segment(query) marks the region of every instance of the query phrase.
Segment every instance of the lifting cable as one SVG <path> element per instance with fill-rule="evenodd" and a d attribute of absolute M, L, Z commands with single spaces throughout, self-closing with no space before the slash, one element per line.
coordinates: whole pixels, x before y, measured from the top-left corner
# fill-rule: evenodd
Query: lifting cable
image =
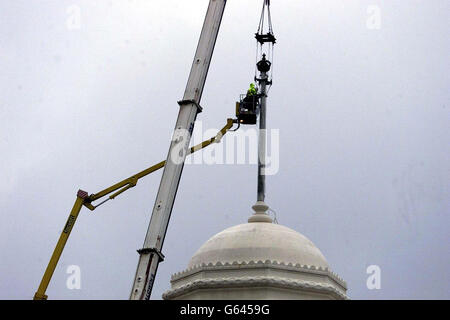
<path fill-rule="evenodd" d="M 273 65 L 274 49 L 274 45 L 276 41 L 273 31 L 272 21 L 271 17 L 270 6 L 270 0 L 264 0 L 259 23 L 257 31 L 255 37 L 257 41 L 256 52 L 256 64 L 261 60 L 263 54 L 266 54 L 268 60 L 272 63 L 272 67 L 269 74 L 269 84 L 267 89 L 267 93 L 270 90 L 272 78 L 273 78 Z M 257 68 L 255 68 L 255 80 L 257 77 Z"/>

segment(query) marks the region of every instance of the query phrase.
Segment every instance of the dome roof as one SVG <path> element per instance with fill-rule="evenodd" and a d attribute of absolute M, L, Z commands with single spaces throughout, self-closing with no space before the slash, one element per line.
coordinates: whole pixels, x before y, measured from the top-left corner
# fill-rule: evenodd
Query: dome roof
<path fill-rule="evenodd" d="M 207 299 L 257 299 L 347 299 L 346 292 L 346 283 L 329 269 L 328 263 L 318 248 L 307 238 L 301 234 L 287 227 L 275 224 L 267 213 L 268 207 L 264 202 L 258 201 L 253 207 L 255 213 L 248 219 L 248 223 L 231 227 L 217 234 L 204 243 L 191 259 L 187 269 L 172 275 L 171 282 L 171 289 L 163 293 L 163 299 L 173 300 L 178 299 L 202 300 Z"/>
<path fill-rule="evenodd" d="M 217 234 L 204 243 L 191 259 L 188 268 L 210 263 L 215 264 L 219 262 L 224 263 L 243 262 L 274 261 L 281 263 L 290 264 L 288 263 L 328 268 L 328 264 L 325 258 L 318 248 L 307 238 L 301 234 L 287 227 L 272 223 L 267 220 L 263 221 L 251 218 L 248 223 L 231 227 Z"/>

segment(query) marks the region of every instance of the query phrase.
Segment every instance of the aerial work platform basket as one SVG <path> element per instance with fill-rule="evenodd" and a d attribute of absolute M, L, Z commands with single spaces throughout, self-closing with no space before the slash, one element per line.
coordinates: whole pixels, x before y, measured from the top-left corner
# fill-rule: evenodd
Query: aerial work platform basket
<path fill-rule="evenodd" d="M 257 120 L 257 116 L 259 108 L 259 94 L 252 95 L 240 94 L 240 101 L 236 103 L 236 115 L 239 124 L 243 124 L 252 125 L 256 124 Z"/>

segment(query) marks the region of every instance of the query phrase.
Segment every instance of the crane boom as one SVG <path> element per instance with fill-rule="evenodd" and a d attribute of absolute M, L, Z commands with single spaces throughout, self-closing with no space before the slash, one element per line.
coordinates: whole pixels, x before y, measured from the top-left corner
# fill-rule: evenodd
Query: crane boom
<path fill-rule="evenodd" d="M 162 161 L 150 167 L 97 193 L 89 195 L 86 191 L 80 190 L 78 191 L 76 200 L 56 246 L 40 283 L 39 287 L 34 296 L 34 300 L 47 300 L 46 291 L 64 249 L 65 245 L 76 222 L 78 216 L 83 206 L 93 211 L 106 202 L 115 198 L 131 188 L 135 187 L 139 179 L 143 178 L 165 166 L 165 161 Z M 228 118 L 225 126 L 218 132 L 216 136 L 204 141 L 201 143 L 190 148 L 188 155 L 200 150 L 214 143 L 219 143 L 221 139 L 233 126 L 238 121 Z M 110 196 L 98 204 L 93 205 L 92 202 L 100 199 L 108 195 Z M 236 131 L 238 128 L 230 131 Z"/>
<path fill-rule="evenodd" d="M 200 102 L 210 63 L 225 7 L 226 0 L 210 0 L 200 37 L 184 95 L 183 100 L 178 101 L 180 108 L 162 177 L 153 209 L 150 222 L 142 249 L 138 250 L 140 256 L 130 297 L 131 300 L 145 300 L 150 298 L 154 280 L 159 263 L 165 258 L 161 252 L 178 187 L 197 114 L 201 111 Z"/>

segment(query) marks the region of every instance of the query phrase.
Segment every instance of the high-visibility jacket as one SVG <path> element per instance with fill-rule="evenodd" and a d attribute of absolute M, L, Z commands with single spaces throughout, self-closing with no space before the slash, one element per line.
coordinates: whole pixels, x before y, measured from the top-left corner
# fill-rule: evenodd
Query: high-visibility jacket
<path fill-rule="evenodd" d="M 256 95 L 257 93 L 257 89 L 256 89 L 254 84 L 252 83 L 251 82 L 250 87 L 247 92 L 247 95 L 252 96 L 252 95 Z"/>

